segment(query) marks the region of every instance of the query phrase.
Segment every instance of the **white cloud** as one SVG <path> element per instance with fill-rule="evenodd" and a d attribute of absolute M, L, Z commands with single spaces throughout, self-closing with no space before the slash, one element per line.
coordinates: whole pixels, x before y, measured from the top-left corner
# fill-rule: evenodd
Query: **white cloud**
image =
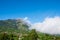
<path fill-rule="evenodd" d="M 25 17 L 24 20 L 28 20 L 28 17 Z"/>
<path fill-rule="evenodd" d="M 24 17 L 26 18 L 23 18 L 24 23 L 25 23 L 30 26 L 31 24 L 31 23 L 28 17 Z"/>
<path fill-rule="evenodd" d="M 54 17 L 52 18 L 45 18 L 45 19 L 43 22 L 39 22 L 32 24 L 31 29 L 36 29 L 36 30 L 44 33 L 55 34 L 60 34 L 60 17 Z"/>

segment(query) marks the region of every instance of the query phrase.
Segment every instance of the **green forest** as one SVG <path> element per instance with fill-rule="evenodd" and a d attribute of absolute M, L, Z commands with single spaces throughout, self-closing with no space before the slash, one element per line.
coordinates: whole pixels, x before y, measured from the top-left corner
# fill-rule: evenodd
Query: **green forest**
<path fill-rule="evenodd" d="M 13 19 L 9 19 L 7 20 L 0 20 L 0 40 L 60 40 L 60 35 L 59 34 L 55 35 L 53 35 L 45 33 L 39 32 L 34 29 L 30 30 L 29 29 L 30 26 L 26 23 L 23 23 L 25 22 L 20 19 L 19 20 Z"/>

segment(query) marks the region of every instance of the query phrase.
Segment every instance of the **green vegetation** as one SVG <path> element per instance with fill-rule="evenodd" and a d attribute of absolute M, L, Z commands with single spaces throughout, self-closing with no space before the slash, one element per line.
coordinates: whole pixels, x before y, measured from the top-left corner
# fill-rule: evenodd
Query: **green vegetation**
<path fill-rule="evenodd" d="M 0 40 L 18 40 L 18 38 L 17 34 L 13 34 L 5 33 L 0 33 Z"/>
<path fill-rule="evenodd" d="M 39 32 L 38 33 L 35 29 L 29 30 L 29 26 L 25 23 L 23 23 L 25 22 L 20 19 L 18 20 L 13 19 L 15 20 L 11 19 L 7 19 L 9 20 L 0 20 L 0 40 L 60 40 L 60 36 L 58 35 L 52 35 Z"/>
<path fill-rule="evenodd" d="M 32 30 L 27 34 L 14 33 L 3 33 L 5 32 L 0 33 L 0 40 L 60 40 L 60 36 L 51 35 L 49 34 L 40 33 L 36 32 L 34 29 Z"/>
<path fill-rule="evenodd" d="M 16 20 L 17 19 L 9 19 L 7 20 L 0 20 L 0 32 L 13 32 L 22 33 L 27 33 L 28 31 L 26 30 L 30 30 L 28 28 L 28 25 L 25 23 L 23 23 L 25 22 L 20 19 Z M 23 32 L 23 31 L 24 31 L 25 32 Z"/>

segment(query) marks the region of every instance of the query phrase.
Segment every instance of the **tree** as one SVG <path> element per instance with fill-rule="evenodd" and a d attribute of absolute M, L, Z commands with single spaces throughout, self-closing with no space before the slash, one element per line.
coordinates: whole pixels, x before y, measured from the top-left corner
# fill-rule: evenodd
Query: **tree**
<path fill-rule="evenodd" d="M 29 36 L 29 40 L 37 40 L 38 38 L 38 36 L 35 29 L 31 30 L 31 31 L 28 36 Z"/>
<path fill-rule="evenodd" d="M 2 36 L 1 40 L 10 40 L 9 35 L 7 33 L 3 33 Z"/>
<path fill-rule="evenodd" d="M 10 34 L 10 40 L 14 40 L 14 35 L 12 34 Z"/>

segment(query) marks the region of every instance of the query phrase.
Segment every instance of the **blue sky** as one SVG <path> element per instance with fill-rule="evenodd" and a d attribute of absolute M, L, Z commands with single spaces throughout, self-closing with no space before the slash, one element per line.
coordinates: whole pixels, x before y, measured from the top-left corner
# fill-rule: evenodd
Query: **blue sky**
<path fill-rule="evenodd" d="M 17 18 L 21 18 L 28 17 L 30 21 L 35 22 L 43 21 L 45 19 L 43 18 L 49 17 L 60 16 L 60 0 L 0 0 L 0 20 L 10 19 L 14 18 L 13 19 Z"/>

